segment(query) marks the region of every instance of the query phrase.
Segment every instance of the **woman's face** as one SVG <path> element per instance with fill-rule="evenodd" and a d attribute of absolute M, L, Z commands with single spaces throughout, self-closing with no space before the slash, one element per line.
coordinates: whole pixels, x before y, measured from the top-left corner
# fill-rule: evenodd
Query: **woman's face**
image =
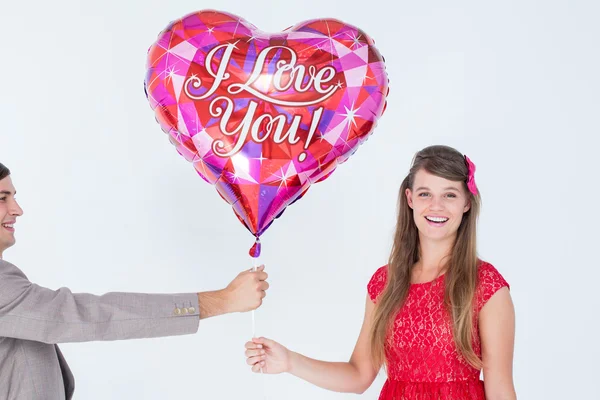
<path fill-rule="evenodd" d="M 421 236 L 433 240 L 444 240 L 455 236 L 461 223 L 463 214 L 470 209 L 470 202 L 462 182 L 451 181 L 431 174 L 423 169 L 416 173 L 412 190 L 407 188 L 405 194 L 409 205 L 413 212 L 413 218 Z"/>

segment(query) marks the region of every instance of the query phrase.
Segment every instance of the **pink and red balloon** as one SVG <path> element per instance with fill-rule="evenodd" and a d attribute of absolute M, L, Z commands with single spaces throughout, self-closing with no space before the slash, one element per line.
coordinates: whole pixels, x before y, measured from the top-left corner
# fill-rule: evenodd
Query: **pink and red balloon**
<path fill-rule="evenodd" d="M 201 177 L 215 186 L 218 192 L 232 207 L 239 219 L 257 239 L 289 205 L 300 198 L 312 184 L 326 179 L 338 165 L 347 160 L 370 135 L 385 108 L 388 89 L 388 80 L 383 59 L 369 36 L 362 30 L 334 19 L 320 19 L 301 22 L 279 33 L 264 33 L 237 15 L 211 10 L 205 10 L 190 14 L 171 23 L 159 36 L 148 52 L 145 88 L 148 99 L 158 121 L 179 153 L 190 162 Z"/>

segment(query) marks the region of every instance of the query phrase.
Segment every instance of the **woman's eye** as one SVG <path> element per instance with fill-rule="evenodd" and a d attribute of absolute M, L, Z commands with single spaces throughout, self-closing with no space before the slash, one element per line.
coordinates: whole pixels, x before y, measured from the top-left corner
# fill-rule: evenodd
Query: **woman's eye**
<path fill-rule="evenodd" d="M 448 197 L 452 198 L 456 198 L 456 195 L 452 193 L 451 193 L 447 195 Z"/>
<path fill-rule="evenodd" d="M 423 192 L 419 194 L 420 197 L 424 197 L 429 195 L 429 193 L 427 193 Z"/>

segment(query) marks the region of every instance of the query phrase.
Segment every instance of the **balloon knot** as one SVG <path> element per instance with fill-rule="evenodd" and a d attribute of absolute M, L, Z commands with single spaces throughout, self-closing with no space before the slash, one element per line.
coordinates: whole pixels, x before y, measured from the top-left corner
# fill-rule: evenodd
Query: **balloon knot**
<path fill-rule="evenodd" d="M 261 252 L 261 243 L 259 238 L 257 237 L 255 242 L 249 252 L 250 256 L 254 258 L 258 258 L 260 256 Z"/>

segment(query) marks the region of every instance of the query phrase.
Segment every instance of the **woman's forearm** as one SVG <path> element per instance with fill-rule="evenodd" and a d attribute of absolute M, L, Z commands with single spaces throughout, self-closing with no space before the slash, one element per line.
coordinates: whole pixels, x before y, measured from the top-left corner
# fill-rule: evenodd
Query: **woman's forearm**
<path fill-rule="evenodd" d="M 509 384 L 491 389 L 489 385 L 483 384 L 487 386 L 485 388 L 486 400 L 517 400 L 516 392 L 513 385 Z"/>
<path fill-rule="evenodd" d="M 361 375 L 357 367 L 349 362 L 328 362 L 312 359 L 295 352 L 290 352 L 290 368 L 289 373 L 322 388 L 333 391 L 347 393 L 354 393 L 361 394 L 367 389 L 369 385 Z"/>

